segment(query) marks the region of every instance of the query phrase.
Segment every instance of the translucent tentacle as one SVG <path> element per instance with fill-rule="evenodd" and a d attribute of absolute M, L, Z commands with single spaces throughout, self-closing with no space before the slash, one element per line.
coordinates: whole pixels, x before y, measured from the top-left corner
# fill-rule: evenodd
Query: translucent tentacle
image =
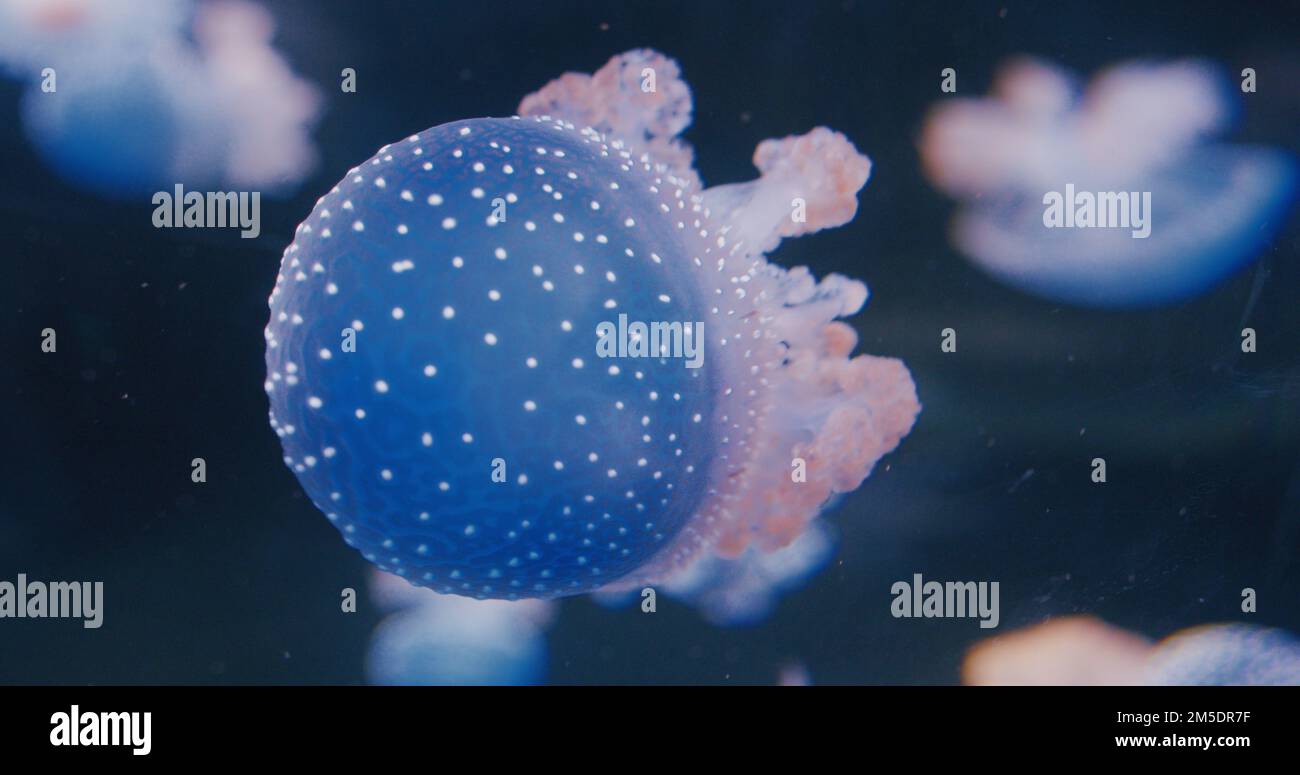
<path fill-rule="evenodd" d="M 757 180 L 708 188 L 704 193 L 704 200 L 713 216 L 723 225 L 729 241 L 746 255 L 758 255 L 774 250 L 782 238 L 802 235 L 849 222 L 857 211 L 856 193 L 865 185 L 871 170 L 871 160 L 859 152 L 844 135 L 822 126 L 803 135 L 765 140 L 757 146 L 753 160 L 762 175 Z"/>

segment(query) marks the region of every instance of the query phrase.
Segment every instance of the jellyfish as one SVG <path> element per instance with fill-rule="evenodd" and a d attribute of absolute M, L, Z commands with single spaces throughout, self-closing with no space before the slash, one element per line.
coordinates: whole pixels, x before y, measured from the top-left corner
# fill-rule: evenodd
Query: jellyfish
<path fill-rule="evenodd" d="M 50 4 L 33 4 L 27 0 L 1 0 L 0 63 L 28 85 L 20 106 L 27 138 L 48 166 L 72 183 L 105 197 L 126 199 L 171 189 L 177 182 L 195 189 L 216 186 L 259 190 L 270 195 L 288 193 L 315 165 L 315 150 L 309 134 L 320 113 L 320 97 L 315 88 L 297 78 L 271 44 L 274 22 L 264 8 L 244 1 L 110 3 L 102 0 L 59 0 Z"/>
<path fill-rule="evenodd" d="M 439 592 L 478 598 L 542 598 L 635 588 L 666 579 L 708 556 L 775 551 L 796 541 L 837 494 L 854 490 L 909 431 L 920 409 L 911 375 L 897 359 L 853 353 L 857 335 L 841 318 L 857 313 L 868 297 L 863 283 L 835 274 L 816 282 L 806 268 L 783 269 L 764 258 L 783 240 L 851 221 L 871 164 L 845 136 L 825 128 L 759 144 L 754 157 L 761 176 L 753 182 L 704 188 L 692 166 L 693 150 L 678 136 L 690 122 L 692 99 L 675 61 L 641 49 L 615 57 L 594 75 L 567 74 L 524 99 L 516 116 L 453 121 L 384 146 L 321 197 L 284 252 L 265 331 L 269 417 L 289 466 L 312 501 L 366 559 L 385 571 Z"/>
<path fill-rule="evenodd" d="M 458 596 L 440 595 L 428 589 L 413 586 L 392 575 L 376 571 L 371 587 L 374 600 L 383 608 L 393 611 L 376 628 L 366 657 L 365 672 L 369 683 L 383 685 L 536 685 L 545 679 L 547 658 L 545 630 L 554 617 L 554 602 L 541 600 L 479 600 Z"/>
<path fill-rule="evenodd" d="M 986 685 L 1300 685 L 1300 641 L 1286 631 L 1260 626 L 1237 624 L 1214 624 L 1184 629 L 1155 644 L 1142 637 L 1087 616 L 1069 616 L 986 640 L 970 650 L 963 667 L 964 684 Z"/>
<path fill-rule="evenodd" d="M 1025 291 L 1056 301 L 1099 307 L 1154 306 L 1196 296 L 1244 265 L 1266 247 L 1295 200 L 1295 165 L 1289 156 L 1277 150 L 1212 141 L 1232 125 L 1236 108 L 1231 87 L 1215 67 L 1200 61 L 1122 63 L 1098 75 L 1081 95 L 1073 76 L 1047 63 L 1022 58 L 1001 69 L 990 98 L 961 98 L 941 103 L 927 118 L 919 144 L 925 172 L 935 185 L 961 202 L 950 232 L 956 247 L 992 276 Z"/>

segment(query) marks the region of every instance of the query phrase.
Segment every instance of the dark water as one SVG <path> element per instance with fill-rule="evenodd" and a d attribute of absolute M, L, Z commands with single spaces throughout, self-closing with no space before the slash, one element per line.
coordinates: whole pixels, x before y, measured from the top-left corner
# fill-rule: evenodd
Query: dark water
<path fill-rule="evenodd" d="M 754 144 L 823 124 L 845 132 L 876 164 L 851 226 L 786 243 L 773 259 L 864 278 L 874 298 L 855 320 L 865 351 L 902 357 L 914 374 L 924 409 L 913 433 L 831 517 L 840 545 L 831 565 L 758 627 L 723 631 L 663 598 L 656 617 L 568 599 L 549 635 L 552 682 L 772 682 L 783 664 L 802 661 L 816 682 L 953 683 L 964 648 L 986 633 L 973 620 L 900 620 L 889 616 L 890 585 L 917 572 L 937 580 L 999 580 L 1003 628 L 1085 611 L 1155 638 L 1206 621 L 1240 620 L 1300 629 L 1300 221 L 1295 217 L 1259 261 L 1199 298 L 1159 310 L 1120 312 L 1059 307 L 996 284 L 950 249 L 943 231 L 952 205 L 920 176 L 914 139 L 944 67 L 956 67 L 962 93 L 984 93 L 995 66 L 1009 54 L 1032 53 L 1086 73 L 1128 58 L 1200 56 L 1261 71 L 1261 85 L 1233 138 L 1300 151 L 1300 26 L 1295 3 L 1209 4 L 1185 3 L 368 3 L 268 2 L 281 24 L 278 45 L 302 76 L 328 88 L 319 171 L 293 200 L 263 203 L 263 237 L 245 241 L 233 233 L 154 230 L 148 203 L 109 204 L 64 186 L 36 161 L 16 123 L 17 86 L 0 88 L 3 279 L 0 285 L 4 462 L 0 474 L 0 578 L 103 579 L 107 592 L 106 625 L 98 632 L 60 621 L 0 621 L 0 683 L 359 683 L 364 646 L 379 615 L 367 604 L 355 615 L 339 614 L 339 588 L 365 589 L 369 567 L 305 498 L 266 423 L 262 331 L 280 252 L 319 194 L 383 143 L 453 119 L 511 113 L 521 96 L 566 70 L 591 71 L 622 50 L 649 45 L 677 58 L 695 94 L 696 120 L 687 134 L 707 183 L 749 179 Z M 332 91 L 343 66 L 358 70 L 357 94 Z M 59 357 L 39 353 L 39 330 L 59 330 Z M 1259 352 L 1243 356 L 1238 345 L 1244 324 L 1259 331 Z M 959 353 L 941 354 L 938 331 L 959 330 Z M 1091 484 L 1089 460 L 1107 458 L 1109 483 Z M 1258 590 L 1259 612 L 1239 612 L 1243 587 Z M 193 457 L 208 460 L 209 482 L 190 483 Z"/>

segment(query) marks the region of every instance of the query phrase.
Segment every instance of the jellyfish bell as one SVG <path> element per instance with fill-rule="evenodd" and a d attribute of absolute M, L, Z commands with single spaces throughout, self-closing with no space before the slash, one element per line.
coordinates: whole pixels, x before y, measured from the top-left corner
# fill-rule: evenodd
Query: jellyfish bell
<path fill-rule="evenodd" d="M 1117 66 L 1097 76 L 1085 91 L 1074 98 L 1069 75 L 1049 65 L 1021 59 L 999 74 L 992 99 L 957 99 L 938 106 L 927 120 L 920 143 L 925 173 L 937 186 L 962 201 L 950 231 L 953 243 L 986 271 L 1005 282 L 1044 297 L 1089 306 L 1152 306 L 1200 294 L 1257 256 L 1283 222 L 1296 193 L 1296 167 L 1289 155 L 1269 149 L 1209 141 L 1231 126 L 1237 109 L 1229 84 L 1215 68 L 1202 62 L 1134 63 Z M 1072 200 L 1064 203 L 1070 223 L 1054 223 L 1053 208 L 1066 189 L 1085 193 L 1094 201 L 1123 197 L 1126 206 L 1115 211 L 1123 223 L 1102 223 L 1105 210 Z M 1143 213 L 1128 207 L 1129 202 L 1150 203 Z"/>
<path fill-rule="evenodd" d="M 437 591 L 483 598 L 548 597 L 639 586 L 668 577 L 703 553 L 777 549 L 796 540 L 834 494 L 854 489 L 910 429 L 919 408 L 910 375 L 898 360 L 851 354 L 857 335 L 837 319 L 858 312 L 868 295 L 863 284 L 834 274 L 817 283 L 805 269 L 784 270 L 763 257 L 782 240 L 851 220 L 870 165 L 844 136 L 825 129 L 760 145 L 755 160 L 762 177 L 749 183 L 704 190 L 678 133 L 689 123 L 690 97 L 674 63 L 651 51 L 618 56 L 594 75 L 567 74 L 523 101 L 519 117 L 453 121 L 383 147 L 321 198 L 286 250 L 270 304 L 266 357 L 272 426 L 283 442 L 286 463 L 346 540 L 379 567 Z M 622 317 L 645 324 L 675 324 L 704 332 L 704 357 L 698 369 L 669 354 L 605 358 L 596 349 L 601 328 Z M 807 479 L 791 482 L 791 460 L 806 461 Z M 642 89 L 647 68 L 657 74 L 654 90 Z M 790 217 L 794 198 L 803 202 L 799 219 Z"/>
<path fill-rule="evenodd" d="M 312 454 L 321 462 L 298 473 L 308 491 L 354 542 L 383 566 L 443 590 L 497 595 L 591 590 L 640 566 L 681 529 L 706 494 L 708 465 L 720 452 L 711 433 L 715 371 L 652 361 L 598 359 L 593 332 L 618 313 L 639 321 L 705 322 L 704 301 L 680 275 L 663 272 L 652 256 L 677 257 L 686 249 L 658 206 L 674 199 L 650 192 L 644 170 L 606 160 L 618 150 L 552 120 L 481 119 L 444 125 L 383 150 L 322 199 L 286 254 L 286 274 L 273 299 L 273 316 L 286 315 L 290 325 L 269 327 L 268 366 L 272 379 L 295 370 L 302 382 L 273 384 L 275 422 L 296 465 Z M 341 329 L 358 329 L 357 351 L 323 359 L 319 352 L 337 348 Z M 505 219 L 488 226 L 494 197 L 510 200 Z M 454 163 L 449 174 L 430 175 L 423 165 Z M 307 258 L 305 281 L 294 281 L 298 254 Z M 391 536 L 408 531 L 426 537 L 413 545 Z M 566 563 L 552 561 L 560 551 L 575 553 Z M 329 445 L 351 454 L 325 457 Z"/>

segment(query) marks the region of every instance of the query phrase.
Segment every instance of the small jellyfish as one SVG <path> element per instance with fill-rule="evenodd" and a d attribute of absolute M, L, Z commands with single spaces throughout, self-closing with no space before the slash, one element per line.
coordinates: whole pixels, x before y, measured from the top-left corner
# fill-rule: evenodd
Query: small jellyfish
<path fill-rule="evenodd" d="M 313 87 L 298 79 L 271 45 L 274 22 L 262 7 L 240 0 L 129 3 L 125 8 L 140 10 L 139 20 L 122 13 L 124 7 L 91 0 L 63 0 L 46 6 L 0 0 L 0 15 L 17 34 L 0 33 L 0 63 L 28 84 L 21 106 L 24 129 L 41 158 L 62 177 L 83 188 L 110 198 L 136 198 L 180 183 L 194 189 L 215 186 L 258 190 L 271 195 L 288 192 L 315 165 L 315 150 L 309 134 L 320 113 L 320 96 Z"/>
<path fill-rule="evenodd" d="M 371 593 L 380 607 L 394 611 L 374 631 L 364 665 L 368 683 L 383 685 L 535 685 L 545 679 L 547 660 L 545 630 L 553 617 L 553 602 L 539 600 L 501 601 L 439 595 L 427 589 L 415 587 L 389 574 L 376 572 Z"/>
<path fill-rule="evenodd" d="M 970 650 L 963 667 L 963 683 L 977 685 L 1300 685 L 1300 641 L 1284 631 L 1257 626 L 1234 624 L 1208 625 L 1185 629 L 1154 645 L 1148 640 L 1088 616 L 1068 616 L 982 641 Z"/>
<path fill-rule="evenodd" d="M 286 464 L 347 541 L 378 567 L 436 591 L 480 598 L 547 598 L 658 582 L 706 555 L 776 550 L 796 540 L 836 494 L 854 490 L 910 429 L 920 408 L 910 374 L 898 359 L 852 356 L 857 334 L 838 318 L 857 313 L 867 298 L 864 284 L 836 274 L 816 282 L 805 267 L 786 271 L 764 258 L 781 240 L 851 221 L 871 164 L 844 136 L 825 128 L 757 146 L 758 181 L 703 189 L 679 133 L 690 123 L 691 95 L 674 62 L 644 49 L 616 57 L 593 76 L 568 74 L 523 100 L 518 116 L 450 122 L 383 147 L 321 198 L 284 253 L 265 332 L 270 423 L 281 440 Z"/>
<path fill-rule="evenodd" d="M 1288 155 L 1271 149 L 1209 142 L 1232 125 L 1235 104 L 1230 85 L 1214 67 L 1196 61 L 1122 64 L 1099 74 L 1081 95 L 1072 76 L 1046 63 L 1019 59 L 1001 70 L 988 99 L 959 98 L 939 104 L 927 119 L 919 145 L 926 173 L 936 186 L 962 202 L 950 232 L 955 245 L 985 271 L 1018 288 L 1053 300 L 1100 307 L 1151 306 L 1195 296 L 1236 270 L 1267 246 L 1295 197 L 1295 166 Z"/>

